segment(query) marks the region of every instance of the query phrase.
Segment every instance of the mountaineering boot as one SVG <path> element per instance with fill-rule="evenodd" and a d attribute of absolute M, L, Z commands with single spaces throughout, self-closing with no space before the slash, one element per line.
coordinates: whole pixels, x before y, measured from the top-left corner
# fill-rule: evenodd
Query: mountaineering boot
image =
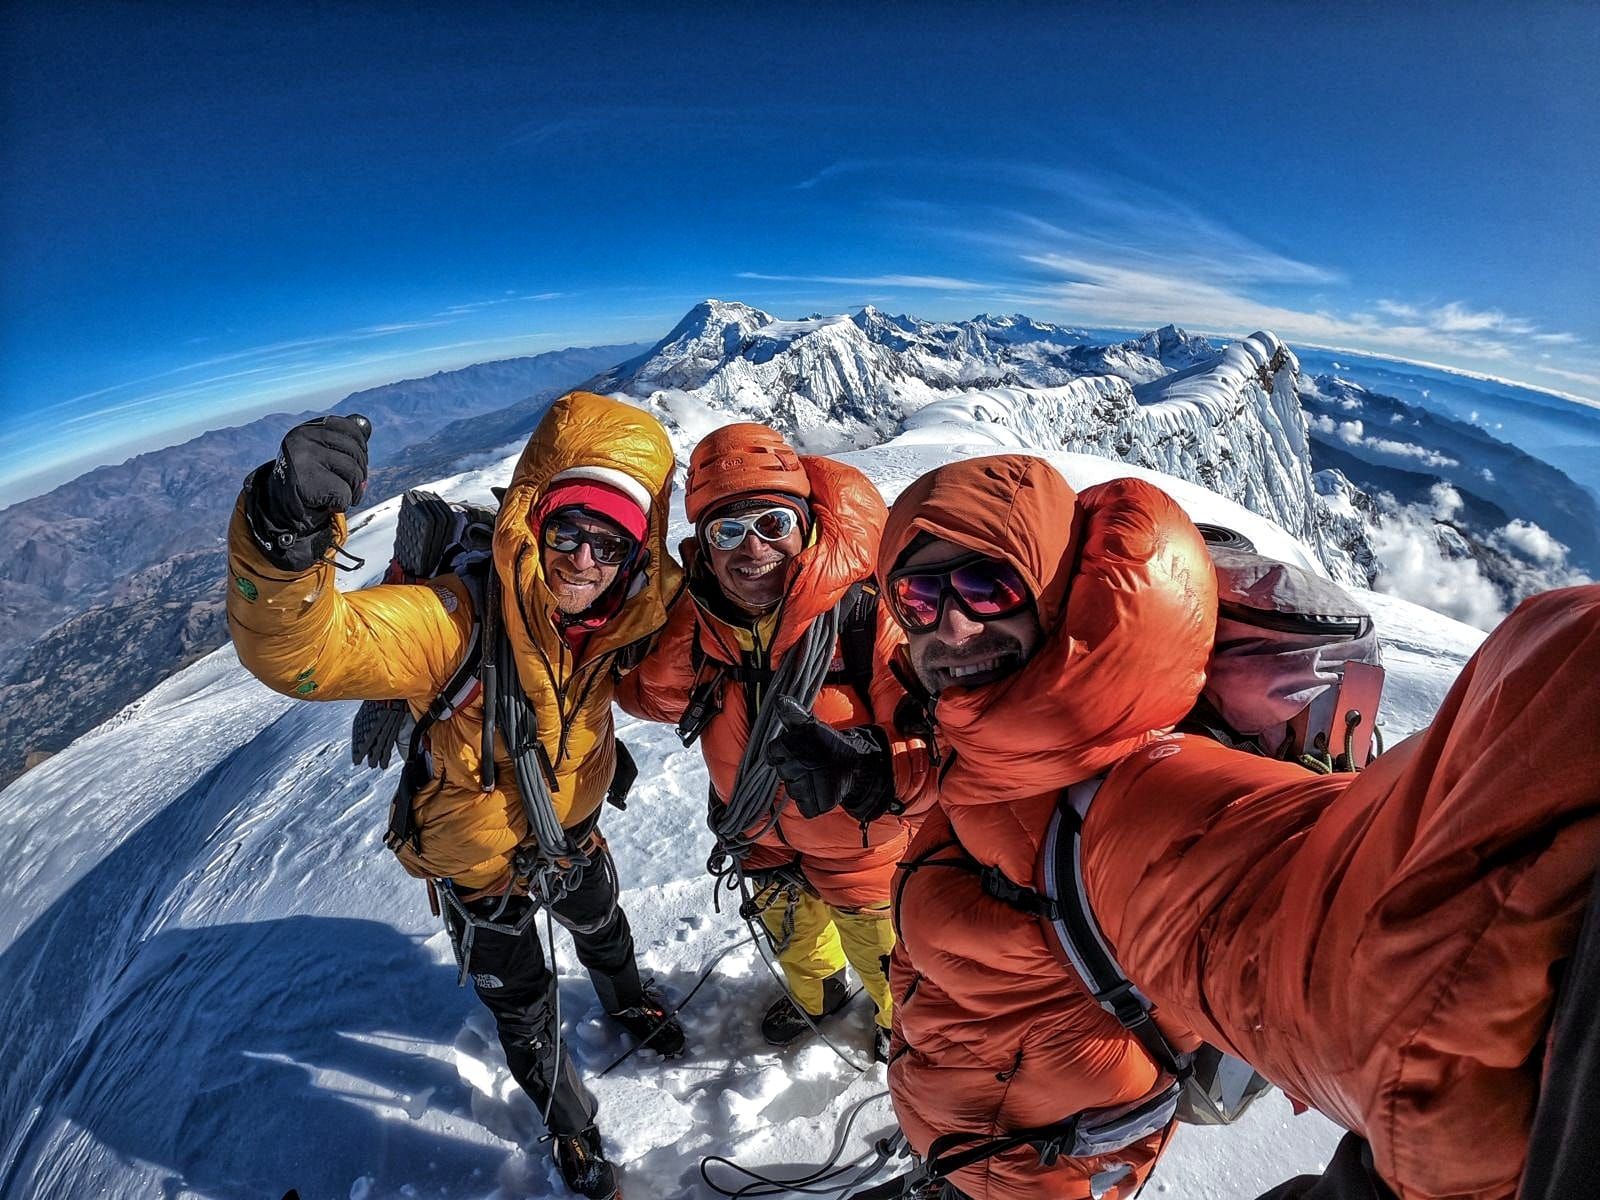
<path fill-rule="evenodd" d="M 887 1064 L 890 1058 L 891 1046 L 891 1030 L 882 1026 L 874 1024 L 873 1031 L 872 1055 L 873 1061 Z"/>
<path fill-rule="evenodd" d="M 842 979 L 842 972 L 826 978 L 823 982 L 822 1012 L 818 1014 L 810 1014 L 810 1020 L 787 992 L 769 1007 L 761 1021 L 761 1032 L 768 1043 L 781 1047 L 812 1031 L 813 1025 L 844 1008 L 853 994 Z"/>
<path fill-rule="evenodd" d="M 676 1058 L 683 1053 L 685 1045 L 684 1031 L 676 1017 L 669 1014 L 662 996 L 652 986 L 644 986 L 640 1003 L 608 1014 L 614 1021 L 623 1026 L 642 1048 L 652 1050 L 664 1059 Z"/>
<path fill-rule="evenodd" d="M 620 1195 L 613 1166 L 605 1159 L 597 1129 L 592 1125 L 576 1134 L 553 1135 L 553 1153 L 557 1166 L 568 1189 L 578 1195 L 594 1200 L 611 1200 Z"/>

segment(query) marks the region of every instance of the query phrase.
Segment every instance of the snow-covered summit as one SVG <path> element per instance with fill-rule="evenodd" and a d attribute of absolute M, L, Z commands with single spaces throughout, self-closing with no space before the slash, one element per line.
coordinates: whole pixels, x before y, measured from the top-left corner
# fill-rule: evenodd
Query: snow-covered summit
<path fill-rule="evenodd" d="M 1169 324 L 1132 340 L 1131 345 L 1144 355 L 1160 363 L 1169 370 L 1180 371 L 1212 357 L 1216 349 L 1206 338 L 1190 334 L 1175 325 Z"/>
<path fill-rule="evenodd" d="M 1091 347 L 1084 332 L 1035 321 L 1020 314 L 955 322 L 931 322 L 866 307 L 853 314 L 821 315 L 786 321 L 741 304 L 710 300 L 697 305 L 650 351 L 589 382 L 591 388 L 639 399 L 672 421 L 686 409 L 708 406 L 738 418 L 768 421 L 816 450 L 875 442 L 895 431 L 905 414 L 954 389 L 1000 386 L 1039 387 L 1060 385 L 1089 374 L 1115 374 L 1136 383 L 1156 378 L 1174 368 L 1160 360 L 1161 344 Z M 1197 341 L 1173 330 L 1172 345 Z"/>
<path fill-rule="evenodd" d="M 776 320 L 772 315 L 741 303 L 708 299 L 693 307 L 663 339 L 645 353 L 597 377 L 585 386 L 604 392 L 660 388 L 694 389 L 703 386 L 708 378 L 731 355 L 736 355 L 748 337 Z"/>

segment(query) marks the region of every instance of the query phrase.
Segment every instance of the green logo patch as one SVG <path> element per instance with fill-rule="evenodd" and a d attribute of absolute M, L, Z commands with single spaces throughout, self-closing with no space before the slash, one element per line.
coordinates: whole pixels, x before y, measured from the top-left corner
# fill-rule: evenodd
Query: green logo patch
<path fill-rule="evenodd" d="M 296 694 L 301 695 L 308 695 L 314 692 L 317 688 L 317 683 L 313 680 L 308 679 L 298 685 L 295 689 Z"/>
<path fill-rule="evenodd" d="M 253 602 L 258 599 L 259 593 L 255 584 L 245 577 L 239 576 L 235 580 L 235 585 L 238 592 L 246 601 Z"/>

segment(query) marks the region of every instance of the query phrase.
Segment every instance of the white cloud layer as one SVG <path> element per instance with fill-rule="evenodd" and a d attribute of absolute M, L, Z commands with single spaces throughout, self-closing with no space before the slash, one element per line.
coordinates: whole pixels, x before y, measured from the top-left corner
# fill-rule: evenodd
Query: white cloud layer
<path fill-rule="evenodd" d="M 979 247 L 992 261 L 993 284 L 964 288 L 1042 318 L 1080 324 L 1140 328 L 1173 322 L 1199 332 L 1235 335 L 1268 328 L 1292 343 L 1360 351 L 1497 377 L 1513 370 L 1525 383 L 1555 389 L 1577 385 L 1589 394 L 1577 398 L 1600 403 L 1600 350 L 1574 332 L 1544 329 L 1524 316 L 1457 298 L 1416 301 L 1363 294 L 1360 283 L 1325 264 L 1309 262 L 1210 216 L 1163 189 L 1105 171 L 1063 169 L 1016 162 L 975 161 L 956 163 L 862 161 L 835 163 L 797 185 L 806 189 L 870 179 L 892 198 L 880 200 L 902 231 L 915 228 L 944 241 Z M 925 173 L 963 176 L 1006 200 L 990 206 L 943 205 L 908 195 L 910 180 Z M 868 279 L 816 276 L 818 282 L 870 283 L 922 277 L 890 275 Z M 1550 349 L 1561 350 L 1561 362 L 1548 359 Z"/>
<path fill-rule="evenodd" d="M 1585 574 L 1567 565 L 1567 547 L 1535 523 L 1517 519 L 1487 536 L 1476 553 L 1453 524 L 1465 508 L 1459 492 L 1446 483 L 1433 486 L 1427 502 L 1402 507 L 1387 493 L 1376 497 L 1381 514 L 1372 531 L 1372 544 L 1380 564 L 1375 586 L 1379 591 L 1400 596 L 1486 630 L 1492 629 L 1516 603 L 1538 592 L 1590 582 Z M 1486 553 L 1495 577 L 1491 579 L 1479 557 Z"/>

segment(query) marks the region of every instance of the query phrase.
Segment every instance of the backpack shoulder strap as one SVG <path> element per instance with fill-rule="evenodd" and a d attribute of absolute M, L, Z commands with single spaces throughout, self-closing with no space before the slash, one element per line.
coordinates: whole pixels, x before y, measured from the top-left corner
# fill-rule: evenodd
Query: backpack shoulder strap
<path fill-rule="evenodd" d="M 840 616 L 838 638 L 841 663 L 840 669 L 829 671 L 826 682 L 850 686 L 870 712 L 871 705 L 871 685 L 874 668 L 879 591 L 875 580 L 868 578 L 853 583 L 839 604 Z"/>
<path fill-rule="evenodd" d="M 432 777 L 432 770 L 426 758 L 425 740 L 433 725 L 452 717 L 478 694 L 481 684 L 480 668 L 484 657 L 483 649 L 494 623 L 486 607 L 484 580 L 462 574 L 461 578 L 466 587 L 473 605 L 474 619 L 468 646 L 453 674 L 413 724 L 399 784 L 391 803 L 390 820 L 384 843 L 392 850 L 407 841 L 420 851 L 419 832 L 415 820 L 413 803 L 416 791 Z M 492 754 L 488 760 L 492 772 Z"/>
<path fill-rule="evenodd" d="M 1054 912 L 1041 922 L 1093 998 L 1139 1040 L 1154 1061 L 1163 1069 L 1180 1078 L 1188 1074 L 1190 1057 L 1176 1050 L 1156 1026 L 1149 1000 L 1133 985 L 1117 961 L 1089 905 L 1082 867 L 1082 823 L 1087 810 L 1104 779 L 1100 777 L 1073 784 L 1061 794 L 1041 848 L 1044 894 L 1054 901 Z"/>

